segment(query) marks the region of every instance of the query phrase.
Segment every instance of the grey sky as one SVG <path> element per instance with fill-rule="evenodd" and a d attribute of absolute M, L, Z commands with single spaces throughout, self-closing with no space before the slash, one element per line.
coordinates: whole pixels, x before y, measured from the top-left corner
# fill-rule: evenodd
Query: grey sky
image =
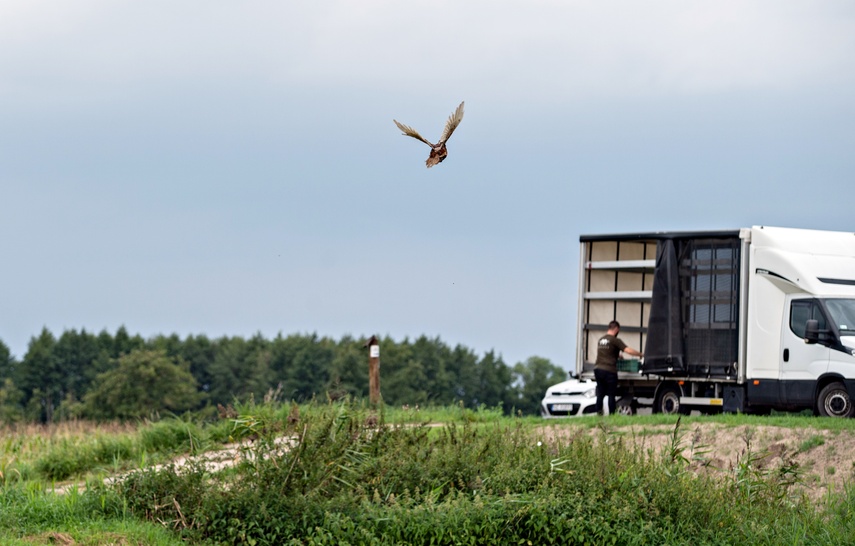
<path fill-rule="evenodd" d="M 852 231 L 851 198 L 855 168 L 855 7 L 849 2 L 426 1 L 158 2 L 5 0 L 0 8 L 0 337 L 19 358 L 41 328 L 115 331 L 120 325 L 147 337 L 162 333 L 221 335 L 283 334 L 433 336 L 483 352 L 494 348 L 510 364 L 538 354 L 568 369 L 573 359 L 578 236 L 583 233 L 677 229 L 731 228 L 759 224 Z M 427 146 L 399 134 L 392 117 L 434 139 L 459 101 L 466 100 L 466 116 L 449 143 L 449 159 L 427 171 Z"/>

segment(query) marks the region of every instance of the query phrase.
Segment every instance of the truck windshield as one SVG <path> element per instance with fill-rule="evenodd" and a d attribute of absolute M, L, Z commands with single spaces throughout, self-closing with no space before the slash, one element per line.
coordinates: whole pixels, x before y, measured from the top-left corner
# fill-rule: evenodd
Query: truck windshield
<path fill-rule="evenodd" d="M 855 299 L 826 299 L 825 303 L 832 322 L 837 325 L 840 335 L 850 335 L 855 336 Z"/>

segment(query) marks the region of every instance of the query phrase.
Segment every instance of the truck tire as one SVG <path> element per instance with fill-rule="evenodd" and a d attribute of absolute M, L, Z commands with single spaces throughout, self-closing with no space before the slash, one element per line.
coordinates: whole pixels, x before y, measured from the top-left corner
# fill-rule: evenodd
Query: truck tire
<path fill-rule="evenodd" d="M 817 408 L 819 415 L 830 417 L 853 417 L 855 414 L 855 405 L 849 395 L 843 383 L 838 382 L 828 383 L 820 392 L 817 401 Z"/>
<path fill-rule="evenodd" d="M 675 385 L 663 386 L 657 394 L 654 402 L 653 413 L 674 414 L 680 414 L 687 415 L 690 411 L 680 404 L 681 389 Z"/>

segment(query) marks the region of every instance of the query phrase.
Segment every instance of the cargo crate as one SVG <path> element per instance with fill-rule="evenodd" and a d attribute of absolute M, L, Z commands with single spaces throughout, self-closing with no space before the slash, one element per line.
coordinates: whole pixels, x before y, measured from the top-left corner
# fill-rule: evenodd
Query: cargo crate
<path fill-rule="evenodd" d="M 638 373 L 640 370 L 640 363 L 639 359 L 619 359 L 617 362 L 617 370 L 620 372 L 625 372 Z"/>

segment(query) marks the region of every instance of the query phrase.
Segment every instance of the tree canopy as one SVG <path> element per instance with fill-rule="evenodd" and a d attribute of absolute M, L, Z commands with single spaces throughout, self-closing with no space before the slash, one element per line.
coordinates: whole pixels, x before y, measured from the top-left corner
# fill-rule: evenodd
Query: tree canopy
<path fill-rule="evenodd" d="M 186 363 L 168 357 L 164 351 L 156 350 L 136 350 L 119 358 L 116 367 L 97 376 L 91 388 L 84 397 L 84 411 L 88 416 L 104 419 L 126 419 L 146 417 L 157 411 L 164 410 L 175 413 L 186 411 L 196 407 L 204 397 L 197 389 L 197 384 Z"/>
<path fill-rule="evenodd" d="M 179 413 L 262 396 L 275 389 L 284 399 L 303 403 L 313 398 L 368 397 L 368 353 L 365 344 L 367 337 L 345 336 L 338 340 L 313 334 L 278 335 L 271 340 L 262 336 L 209 338 L 201 334 L 182 338 L 175 334 L 145 339 L 121 327 L 115 333 L 68 329 L 57 338 L 46 328 L 31 339 L 26 353 L 20 361 L 11 356 L 7 346 L 0 341 L 0 422 L 20 420 L 47 423 L 68 418 L 109 419 L 133 419 L 163 412 Z M 397 341 L 388 337 L 380 339 L 381 361 L 381 394 L 386 405 L 448 405 L 461 403 L 467 407 L 500 407 L 507 413 L 537 414 L 545 387 L 564 379 L 565 372 L 545 358 L 534 357 L 510 367 L 494 350 L 480 356 L 463 345 L 451 347 L 439 339 L 425 336 Z"/>

